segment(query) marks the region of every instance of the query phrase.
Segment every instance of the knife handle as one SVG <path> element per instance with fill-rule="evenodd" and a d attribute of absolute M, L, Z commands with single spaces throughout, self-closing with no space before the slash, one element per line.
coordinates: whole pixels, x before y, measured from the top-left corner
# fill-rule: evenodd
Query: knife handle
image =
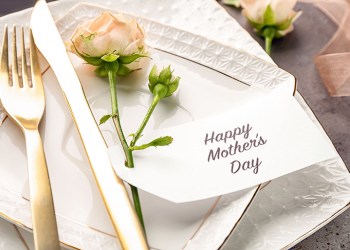
<path fill-rule="evenodd" d="M 70 90 L 65 92 L 71 112 L 82 141 L 90 163 L 92 171 L 98 186 L 101 195 L 110 218 L 121 244 L 124 249 L 130 249 L 134 250 L 149 249 L 143 229 L 130 200 L 123 181 L 115 173 L 109 158 L 107 146 L 91 110 L 79 80 L 72 65 L 72 67 L 66 69 L 65 73 L 56 75 L 59 82 L 66 82 L 68 78 L 72 81 L 69 84 Z M 70 61 L 66 63 L 72 63 Z"/>
<path fill-rule="evenodd" d="M 66 51 L 65 45 L 58 31 L 45 0 L 38 0 L 33 10 L 30 24 L 37 47 L 41 52 L 49 63 L 55 74 L 64 94 L 82 141 L 101 195 L 114 228 L 122 246 L 124 249 L 139 250 L 148 249 L 148 247 L 143 229 L 136 215 L 123 182 L 115 173 L 110 162 L 106 144 L 97 124 L 87 101 L 79 79 L 71 62 Z"/>

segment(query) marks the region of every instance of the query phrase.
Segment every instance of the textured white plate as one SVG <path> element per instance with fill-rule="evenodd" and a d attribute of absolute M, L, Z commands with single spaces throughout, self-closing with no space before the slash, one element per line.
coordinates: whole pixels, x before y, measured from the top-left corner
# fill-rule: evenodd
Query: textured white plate
<path fill-rule="evenodd" d="M 246 216 L 241 222 L 238 229 L 228 244 L 228 249 L 277 249 L 285 247 L 290 247 L 328 222 L 345 209 L 350 201 L 349 175 L 342 161 L 338 159 L 337 161 L 317 165 L 274 181 L 260 192 Z M 175 1 L 167 0 L 162 1 L 150 0 L 141 2 L 136 0 L 114 1 L 89 0 L 89 2 L 99 3 L 141 16 L 147 16 L 165 23 L 188 30 L 245 50 L 267 60 L 272 61 L 246 32 L 214 1 L 193 0 L 189 2 L 184 0 Z M 62 0 L 50 5 L 55 17 L 64 16 L 67 10 L 78 1 Z M 0 27 L 6 22 L 25 24 L 29 19 L 30 11 L 24 11 L 1 19 Z M 296 97 L 304 109 L 319 127 L 323 131 L 310 110 L 298 93 Z M 7 209 L 23 211 L 22 207 L 14 203 L 10 199 L 5 202 Z M 96 237 L 95 232 L 90 232 L 101 245 L 103 247 L 105 237 Z M 203 242 L 211 241 L 213 235 L 204 234 Z M 210 230 L 216 226 L 207 224 L 204 228 Z M 85 239 L 75 239 L 79 244 L 83 244 Z M 216 227 L 221 231 L 220 225 Z M 173 11 L 177 15 L 172 15 Z M 231 209 L 228 205 L 227 210 Z"/>
<path fill-rule="evenodd" d="M 172 126 L 229 110 L 232 105 L 236 106 L 265 94 L 267 90 L 283 84 L 293 93 L 295 82 L 294 77 L 271 64 L 245 53 L 178 29 L 144 19 L 139 19 L 147 34 L 147 44 L 155 49 L 150 49 L 151 60 L 144 60 L 143 69 L 121 80 L 119 85 L 121 120 L 125 127 L 125 133 L 129 134 L 135 131 L 143 116 L 151 99 L 147 86 L 147 73 L 151 68 L 150 62 L 163 66 L 170 64 L 182 78 L 179 92 L 173 97 L 161 103 L 146 130 Z M 47 105 L 46 114 L 41 128 L 49 167 L 59 227 L 60 238 L 65 244 L 80 248 L 92 248 L 115 249 L 118 245 L 95 184 L 78 135 L 53 73 L 49 68 L 43 76 L 46 89 Z M 148 239 L 152 248 L 161 249 L 190 249 L 195 246 L 204 249 L 215 249 L 220 247 L 247 207 L 256 192 L 256 187 L 219 198 L 184 204 L 174 204 L 145 193 L 141 194 Z M 29 228 L 31 228 L 29 204 L 27 194 L 24 147 L 23 138 L 19 130 L 8 120 L 1 126 L 0 157 L 4 166 L 0 170 L 1 195 L 5 198 L 0 203 L 0 212 L 8 218 Z M 109 111 L 109 86 L 105 79 L 96 78 L 90 66 L 71 56 L 97 120 Z M 105 9 L 87 5 L 80 5 L 67 13 L 57 24 L 64 40 L 68 40 L 77 25 L 87 19 L 96 16 Z M 116 134 L 112 126 L 108 123 L 101 127 L 108 144 L 116 143 Z"/>

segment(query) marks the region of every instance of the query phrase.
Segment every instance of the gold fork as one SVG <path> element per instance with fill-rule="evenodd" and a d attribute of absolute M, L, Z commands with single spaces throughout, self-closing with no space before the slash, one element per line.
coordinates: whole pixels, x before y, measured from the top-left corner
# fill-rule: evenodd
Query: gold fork
<path fill-rule="evenodd" d="M 8 48 L 8 29 L 6 25 L 4 32 L 2 51 L 0 66 L 0 97 L 4 108 L 10 117 L 21 129 L 25 136 L 27 152 L 29 182 L 33 229 L 35 249 L 42 250 L 53 250 L 60 249 L 56 220 L 47 166 L 41 139 L 38 128 L 41 119 L 45 108 L 45 99 L 40 70 L 34 41 L 30 31 L 30 63 L 31 81 L 29 81 L 27 70 L 27 63 L 25 54 L 24 35 L 23 26 L 21 29 L 21 44 L 20 48 L 21 52 L 21 73 L 17 62 L 16 29 L 14 25 L 12 44 L 12 82 L 10 79 Z"/>

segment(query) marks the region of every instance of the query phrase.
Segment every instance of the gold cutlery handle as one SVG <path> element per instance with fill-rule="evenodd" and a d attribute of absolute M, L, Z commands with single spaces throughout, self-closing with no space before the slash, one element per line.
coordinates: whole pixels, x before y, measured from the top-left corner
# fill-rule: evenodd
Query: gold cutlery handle
<path fill-rule="evenodd" d="M 56 219 L 55 214 L 51 189 L 49 176 L 44 152 L 40 135 L 38 130 L 24 130 L 26 142 L 28 165 L 29 180 L 33 227 L 34 239 L 36 250 L 56 250 L 60 249 L 59 242 Z"/>

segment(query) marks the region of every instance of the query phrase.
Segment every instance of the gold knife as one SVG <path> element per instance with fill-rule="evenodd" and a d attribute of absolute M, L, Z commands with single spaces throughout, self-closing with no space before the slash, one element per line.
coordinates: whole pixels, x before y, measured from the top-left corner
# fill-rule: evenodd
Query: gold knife
<path fill-rule="evenodd" d="M 133 208 L 122 180 L 115 174 L 109 159 L 107 151 L 107 147 L 85 97 L 81 84 L 69 58 L 64 44 L 55 24 L 45 0 L 38 0 L 36 3 L 32 13 L 30 24 L 34 38 L 37 47 L 47 60 L 54 72 L 63 91 L 81 138 L 102 197 L 115 230 L 123 248 L 135 250 L 140 249 L 148 249 L 147 243 L 145 237 L 144 232 Z"/>

